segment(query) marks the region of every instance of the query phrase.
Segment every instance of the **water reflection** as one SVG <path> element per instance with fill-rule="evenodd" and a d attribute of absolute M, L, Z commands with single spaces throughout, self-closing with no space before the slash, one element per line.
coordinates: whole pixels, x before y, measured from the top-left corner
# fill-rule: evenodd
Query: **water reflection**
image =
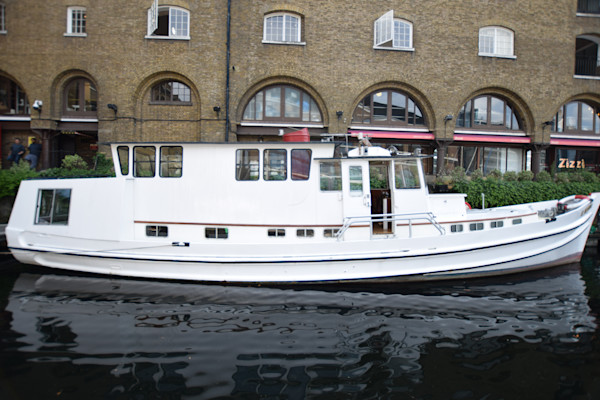
<path fill-rule="evenodd" d="M 499 280 L 429 286 L 425 285 L 277 288 L 224 286 L 47 274 L 20 273 L 8 298 L 9 325 L 3 330 L 3 354 L 17 370 L 10 378 L 13 389 L 31 398 L 46 395 L 80 398 L 92 389 L 102 398 L 157 398 L 157 394 L 174 398 L 466 398 L 576 398 L 599 388 L 595 372 L 598 368 L 597 321 L 589 306 L 578 265 Z M 51 371 L 53 377 L 43 386 L 24 384 L 41 371 Z"/>

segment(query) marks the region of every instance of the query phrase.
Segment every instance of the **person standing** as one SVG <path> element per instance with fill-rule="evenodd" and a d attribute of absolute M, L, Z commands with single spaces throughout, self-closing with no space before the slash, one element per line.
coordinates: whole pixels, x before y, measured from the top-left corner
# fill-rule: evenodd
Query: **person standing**
<path fill-rule="evenodd" d="M 26 160 L 30 162 L 31 164 L 31 169 L 36 169 L 38 161 L 40 157 L 42 149 L 42 144 L 38 143 L 36 138 L 32 138 L 31 143 L 29 147 L 29 154 L 28 154 L 23 158 Z"/>
<path fill-rule="evenodd" d="M 14 164 L 18 164 L 19 161 L 25 152 L 25 147 L 21 144 L 21 140 L 17 137 L 14 142 L 11 146 L 10 151 L 8 158 L 8 160 L 13 162 Z"/>

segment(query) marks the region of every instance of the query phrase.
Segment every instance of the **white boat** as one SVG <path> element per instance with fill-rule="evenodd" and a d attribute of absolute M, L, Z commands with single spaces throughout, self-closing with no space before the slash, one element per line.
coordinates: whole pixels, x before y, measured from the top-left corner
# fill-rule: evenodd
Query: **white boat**
<path fill-rule="evenodd" d="M 226 282 L 282 283 L 369 280 L 421 280 L 462 278 L 510 273 L 579 261 L 600 203 L 600 193 L 521 205 L 473 210 L 466 206 L 464 194 L 430 194 L 427 189 L 420 158 L 364 144 L 343 154 L 334 142 L 283 142 L 271 143 L 253 142 L 219 143 L 111 143 L 116 177 L 98 178 L 29 180 L 21 183 L 6 231 L 8 246 L 15 258 L 23 263 L 70 270 L 135 277 Z"/>

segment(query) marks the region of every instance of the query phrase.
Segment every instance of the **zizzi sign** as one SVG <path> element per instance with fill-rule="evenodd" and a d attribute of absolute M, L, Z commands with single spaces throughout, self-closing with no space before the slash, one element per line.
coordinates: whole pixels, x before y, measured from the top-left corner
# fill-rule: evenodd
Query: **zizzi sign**
<path fill-rule="evenodd" d="M 558 168 L 575 169 L 581 169 L 585 168 L 585 160 L 570 160 L 567 158 L 559 158 L 558 163 Z"/>

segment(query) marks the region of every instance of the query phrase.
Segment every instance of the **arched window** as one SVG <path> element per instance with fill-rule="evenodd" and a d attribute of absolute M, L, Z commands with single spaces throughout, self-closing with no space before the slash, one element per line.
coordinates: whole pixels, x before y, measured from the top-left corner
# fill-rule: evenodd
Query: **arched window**
<path fill-rule="evenodd" d="M 65 115 L 84 116 L 97 116 L 97 102 L 98 96 L 96 88 L 88 79 L 82 78 L 75 78 L 68 83 L 65 87 L 64 94 L 63 111 Z"/>
<path fill-rule="evenodd" d="M 191 104 L 191 92 L 190 87 L 178 81 L 162 81 L 153 86 L 151 90 L 151 104 L 169 104 L 178 105 Z"/>
<path fill-rule="evenodd" d="M 30 109 L 27 97 L 25 93 L 20 86 L 10 79 L 0 76 L 0 115 L 26 115 L 30 114 Z"/>
<path fill-rule="evenodd" d="M 561 107 L 555 116 L 552 122 L 551 131 L 559 133 L 568 133 L 588 135 L 593 134 L 600 134 L 600 106 L 596 104 L 580 101 L 575 101 L 566 104 Z"/>
<path fill-rule="evenodd" d="M 392 10 L 387 12 L 375 21 L 374 28 L 374 47 L 380 49 L 413 50 L 413 26 L 411 22 L 402 19 L 394 18 L 394 12 Z"/>
<path fill-rule="evenodd" d="M 273 14 L 268 14 L 264 19 L 263 42 L 287 43 L 301 43 L 301 18 L 296 15 L 288 13 L 275 13 Z"/>
<path fill-rule="evenodd" d="M 244 121 L 282 122 L 322 122 L 322 115 L 314 99 L 307 93 L 301 89 L 293 86 L 283 85 L 278 85 L 265 88 L 256 93 L 248 103 L 244 111 L 243 118 Z"/>
<path fill-rule="evenodd" d="M 189 32 L 189 12 L 182 8 L 170 6 L 160 6 L 157 10 L 152 7 L 148 10 L 148 28 L 146 38 L 167 39 L 190 39 Z"/>
<path fill-rule="evenodd" d="M 405 93 L 395 90 L 387 89 L 374 92 L 364 97 L 354 110 L 352 120 L 352 124 L 375 125 L 402 126 L 425 126 L 425 120 L 421 110 L 414 100 Z"/>
<path fill-rule="evenodd" d="M 491 26 L 489 27 L 484 27 L 479 30 L 479 56 L 498 57 L 503 57 L 514 58 L 514 32 L 508 29 L 500 27 Z"/>
<path fill-rule="evenodd" d="M 517 131 L 521 130 L 520 118 L 508 101 L 500 97 L 489 95 L 482 95 L 474 98 L 468 101 L 462 108 L 459 113 L 456 123 L 457 128 L 489 129 L 494 131 L 505 130 Z"/>

